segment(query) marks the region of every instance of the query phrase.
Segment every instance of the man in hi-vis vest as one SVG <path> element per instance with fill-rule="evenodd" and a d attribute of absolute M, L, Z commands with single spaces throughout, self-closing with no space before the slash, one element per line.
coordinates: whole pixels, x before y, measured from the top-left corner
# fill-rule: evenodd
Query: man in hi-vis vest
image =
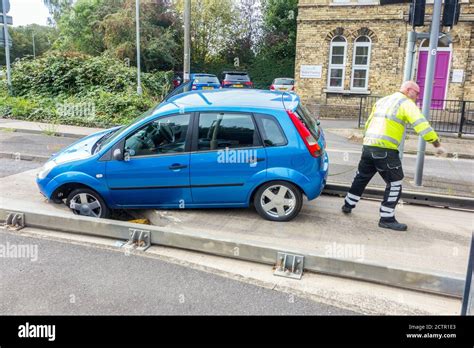
<path fill-rule="evenodd" d="M 380 217 L 379 226 L 399 231 L 407 231 L 407 225 L 398 222 L 395 218 L 395 208 L 402 192 L 402 181 L 404 176 L 398 148 L 403 136 L 406 123 L 409 122 L 417 133 L 423 137 L 425 141 L 433 144 L 437 155 L 442 155 L 446 153 L 445 149 L 441 146 L 439 138 L 437 134 L 415 104 L 420 90 L 418 85 L 412 81 L 405 81 L 398 92 L 383 98 L 376 102 L 366 123 L 363 144 L 363 149 L 357 172 L 351 187 L 346 196 L 342 211 L 347 214 L 355 207 L 367 185 L 377 171 L 387 184 L 383 200 L 380 209 Z"/>

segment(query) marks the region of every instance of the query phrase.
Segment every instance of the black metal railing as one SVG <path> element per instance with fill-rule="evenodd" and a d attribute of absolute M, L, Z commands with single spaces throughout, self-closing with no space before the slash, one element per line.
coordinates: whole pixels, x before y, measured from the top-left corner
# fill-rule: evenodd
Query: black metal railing
<path fill-rule="evenodd" d="M 431 125 L 437 132 L 456 133 L 460 136 L 464 134 L 474 134 L 474 101 L 466 101 L 433 99 L 431 106 L 429 119 Z M 367 97 L 361 97 L 359 105 L 359 128 L 364 127 L 365 123 L 369 116 L 376 101 L 382 97 L 369 96 Z M 416 104 L 421 108 L 422 106 L 420 100 Z M 410 124 L 407 129 L 411 130 Z"/>

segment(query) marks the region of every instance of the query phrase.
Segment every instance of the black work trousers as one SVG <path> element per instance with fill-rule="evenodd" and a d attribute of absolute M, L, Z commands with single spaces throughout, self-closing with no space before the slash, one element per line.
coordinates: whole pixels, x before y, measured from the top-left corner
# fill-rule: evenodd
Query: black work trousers
<path fill-rule="evenodd" d="M 404 176 L 401 161 L 399 157 L 399 152 L 396 150 L 370 146 L 364 146 L 360 162 L 354 179 L 352 185 L 345 198 L 345 205 L 351 208 L 355 208 L 367 185 L 374 175 L 378 172 L 386 183 L 386 187 L 383 201 L 380 208 L 380 220 L 386 222 L 395 221 L 395 208 L 401 196 L 402 190 L 402 181 Z"/>

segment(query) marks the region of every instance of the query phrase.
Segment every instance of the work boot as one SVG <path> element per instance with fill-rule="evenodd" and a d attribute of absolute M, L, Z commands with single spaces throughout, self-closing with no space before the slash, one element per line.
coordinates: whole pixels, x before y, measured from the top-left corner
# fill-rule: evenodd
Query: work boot
<path fill-rule="evenodd" d="M 402 223 L 400 223 L 395 219 L 392 220 L 394 221 L 384 221 L 380 220 L 378 225 L 380 226 L 378 227 L 390 229 L 398 231 L 406 231 L 407 229 L 407 225 Z"/>
<path fill-rule="evenodd" d="M 341 208 L 341 209 L 343 213 L 347 214 L 351 213 L 352 209 L 352 208 L 344 204 Z"/>

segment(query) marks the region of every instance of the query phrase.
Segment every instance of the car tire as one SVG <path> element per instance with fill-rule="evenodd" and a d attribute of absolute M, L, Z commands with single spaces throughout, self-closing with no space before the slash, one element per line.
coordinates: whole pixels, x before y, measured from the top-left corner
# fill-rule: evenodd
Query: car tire
<path fill-rule="evenodd" d="M 86 188 L 79 188 L 72 191 L 68 196 L 66 201 L 66 205 L 72 210 L 74 214 L 78 215 L 94 217 L 99 218 L 107 218 L 110 214 L 110 210 L 101 196 L 96 192 L 90 189 Z"/>
<path fill-rule="evenodd" d="M 290 221 L 298 215 L 302 207 L 303 201 L 303 196 L 301 190 L 293 184 L 285 181 L 274 181 L 263 184 L 255 193 L 253 203 L 260 216 L 267 220 L 274 221 Z"/>

